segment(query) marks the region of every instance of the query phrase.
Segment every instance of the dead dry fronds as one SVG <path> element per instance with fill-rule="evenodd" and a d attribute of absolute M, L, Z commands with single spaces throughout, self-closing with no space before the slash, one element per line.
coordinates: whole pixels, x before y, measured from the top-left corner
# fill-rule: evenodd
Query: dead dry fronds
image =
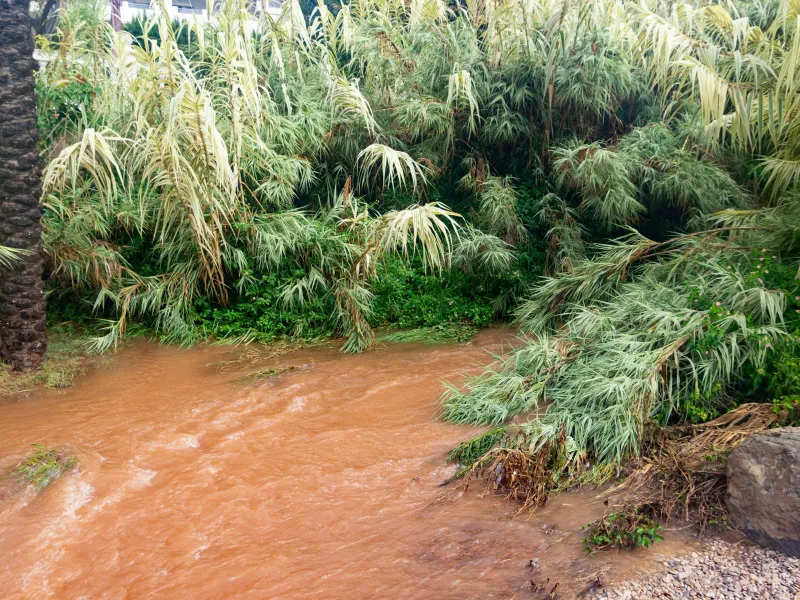
<path fill-rule="evenodd" d="M 740 406 L 714 420 L 702 424 L 651 429 L 641 458 L 634 461 L 629 475 L 624 482 L 608 491 L 605 495 L 622 497 L 622 506 L 636 506 L 646 508 L 655 518 L 667 521 L 675 517 L 695 523 L 702 532 L 708 525 L 727 526 L 724 498 L 726 487 L 726 460 L 731 451 L 750 436 L 765 430 L 781 421 L 782 415 L 774 411 L 771 404 L 748 403 Z"/>
<path fill-rule="evenodd" d="M 474 479 L 486 479 L 485 493 L 499 493 L 522 504 L 515 516 L 545 504 L 551 493 L 563 488 L 563 476 L 569 462 L 566 444 L 566 432 L 562 431 L 560 435 L 552 441 L 547 441 L 534 451 L 527 451 L 516 447 L 502 446 L 489 450 L 468 469 L 464 475 L 463 481 L 456 490 L 455 497 L 461 497 L 467 490 Z"/>

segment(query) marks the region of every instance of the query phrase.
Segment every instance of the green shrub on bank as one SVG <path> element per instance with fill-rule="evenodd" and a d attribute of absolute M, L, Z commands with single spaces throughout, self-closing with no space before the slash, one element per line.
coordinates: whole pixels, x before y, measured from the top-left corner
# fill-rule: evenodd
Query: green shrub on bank
<path fill-rule="evenodd" d="M 583 528 L 587 531 L 587 537 L 583 539 L 586 551 L 592 554 L 604 549 L 624 549 L 647 548 L 658 541 L 664 541 L 660 533 L 664 529 L 642 510 L 635 507 L 629 507 L 623 511 L 610 513 Z"/>
<path fill-rule="evenodd" d="M 196 323 L 206 337 L 217 338 L 245 338 L 266 343 L 283 338 L 294 337 L 306 340 L 318 339 L 330 335 L 329 315 L 330 311 L 323 298 L 314 298 L 301 307 L 286 305 L 281 296 L 283 288 L 301 273 L 280 272 L 262 275 L 241 294 L 234 297 L 228 306 L 219 306 L 203 296 L 195 301 Z"/>
<path fill-rule="evenodd" d="M 44 78 L 38 78 L 36 87 L 38 102 L 38 126 L 42 135 L 41 146 L 44 151 L 49 150 L 51 144 L 82 123 L 91 121 L 90 111 L 93 101 L 99 90 L 95 85 L 88 81 L 82 79 L 66 80 L 53 83 L 45 82 Z"/>
<path fill-rule="evenodd" d="M 480 327 L 488 325 L 494 317 L 490 285 L 465 275 L 454 269 L 439 274 L 426 272 L 418 265 L 408 266 L 396 260 L 389 262 L 374 287 L 375 298 L 372 322 L 375 326 L 407 329 L 433 326 L 448 323 L 467 322 Z"/>
<path fill-rule="evenodd" d="M 374 298 L 369 323 L 376 328 L 407 329 L 431 328 L 461 324 L 472 327 L 484 327 L 501 315 L 496 312 L 495 301 L 499 291 L 509 285 L 509 278 L 519 278 L 518 274 L 511 273 L 503 278 L 469 276 L 454 268 L 437 273 L 426 271 L 418 261 L 409 264 L 399 259 L 390 259 L 378 268 L 379 275 L 373 287 Z M 282 290 L 301 273 L 285 273 L 265 274 L 224 307 L 213 304 L 206 296 L 195 301 L 196 323 L 206 336 L 217 338 L 238 338 L 242 337 L 263 342 L 286 338 L 294 338 L 307 340 L 324 338 L 335 334 L 330 325 L 330 298 L 318 297 L 300 307 L 288 305 L 283 301 Z"/>

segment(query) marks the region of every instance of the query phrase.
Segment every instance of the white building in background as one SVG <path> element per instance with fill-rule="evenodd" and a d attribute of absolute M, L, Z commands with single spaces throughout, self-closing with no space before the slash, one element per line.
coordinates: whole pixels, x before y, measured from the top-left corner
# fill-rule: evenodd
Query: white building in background
<path fill-rule="evenodd" d="M 209 16 L 209 8 L 217 4 L 219 0 L 165 0 L 166 9 L 170 19 L 206 21 Z M 152 16 L 158 9 L 153 7 L 148 0 L 122 0 L 120 7 L 120 18 L 123 23 L 129 23 L 138 16 Z M 265 11 L 276 19 L 280 13 L 283 0 L 257 0 L 252 3 L 255 14 Z"/>
<path fill-rule="evenodd" d="M 163 4 L 171 20 L 207 21 L 209 17 L 208 6 L 215 7 L 223 0 L 164 0 Z M 161 10 L 158 1 L 153 6 L 149 0 L 120 0 L 120 20 L 123 25 L 132 21 L 138 17 L 149 17 Z M 255 17 L 247 23 L 248 31 L 252 31 L 258 27 L 256 16 L 265 12 L 276 19 L 280 16 L 284 0 L 250 0 L 250 10 Z M 41 68 L 54 59 L 56 52 L 46 52 L 37 47 L 34 51 L 34 57 Z M 108 0 L 106 16 L 113 24 L 112 13 L 112 0 Z M 31 3 L 31 7 L 36 7 L 36 0 Z M 213 7 L 209 14 L 213 17 L 214 12 Z"/>

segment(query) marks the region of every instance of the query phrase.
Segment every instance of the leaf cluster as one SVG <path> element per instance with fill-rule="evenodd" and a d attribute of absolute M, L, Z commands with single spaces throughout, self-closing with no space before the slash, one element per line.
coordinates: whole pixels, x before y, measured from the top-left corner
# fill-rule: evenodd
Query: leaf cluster
<path fill-rule="evenodd" d="M 582 540 L 585 545 L 586 551 L 593 554 L 599 551 L 612 548 L 617 549 L 649 548 L 653 543 L 664 540 L 660 533 L 664 528 L 647 515 L 647 511 L 636 507 L 629 507 L 623 511 L 609 513 L 593 523 L 584 526 L 587 537 Z"/>

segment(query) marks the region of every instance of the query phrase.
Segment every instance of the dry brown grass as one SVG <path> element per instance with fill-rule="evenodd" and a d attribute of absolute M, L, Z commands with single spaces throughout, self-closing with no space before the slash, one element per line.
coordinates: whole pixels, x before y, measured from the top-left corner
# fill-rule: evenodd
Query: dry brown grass
<path fill-rule="evenodd" d="M 551 493 L 563 487 L 563 475 L 568 463 L 566 448 L 566 434 L 563 430 L 557 439 L 544 443 L 538 450 L 531 452 L 514 447 L 498 447 L 488 451 L 466 471 L 462 482 L 456 490 L 455 497 L 459 497 L 465 493 L 473 480 L 481 479 L 486 481 L 485 493 L 499 493 L 520 503 L 520 507 L 516 514 L 532 510 L 546 503 Z"/>
<path fill-rule="evenodd" d="M 297 367 L 293 365 L 277 365 L 279 366 L 259 369 L 242 376 L 240 379 L 244 381 L 251 381 L 267 379 L 280 375 L 284 373 L 293 371 L 297 369 Z"/>
<path fill-rule="evenodd" d="M 608 491 L 607 496 L 619 498 L 622 506 L 635 506 L 647 509 L 655 518 L 665 521 L 676 518 L 695 523 L 702 532 L 708 525 L 727 526 L 724 498 L 726 486 L 726 460 L 731 451 L 750 436 L 773 426 L 781 421 L 781 415 L 773 411 L 772 404 L 747 403 L 714 420 L 702 424 L 653 429 L 649 431 L 642 458 L 631 463 L 628 476 L 623 483 Z"/>

